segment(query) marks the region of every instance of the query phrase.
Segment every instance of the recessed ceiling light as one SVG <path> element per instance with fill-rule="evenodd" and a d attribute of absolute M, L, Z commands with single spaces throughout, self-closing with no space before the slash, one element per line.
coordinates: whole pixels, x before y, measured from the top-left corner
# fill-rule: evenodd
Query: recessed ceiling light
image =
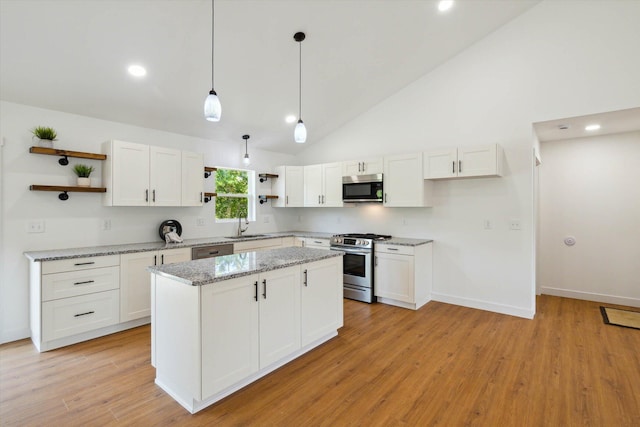
<path fill-rule="evenodd" d="M 598 124 L 589 124 L 591 125 L 587 125 L 585 128 L 586 131 L 595 131 L 600 129 L 602 127 Z"/>
<path fill-rule="evenodd" d="M 147 72 L 145 68 L 139 65 L 132 65 L 128 67 L 128 72 L 132 75 L 136 77 L 141 77 L 145 76 Z"/>
<path fill-rule="evenodd" d="M 297 118 L 295 115 L 287 115 L 285 119 L 286 123 L 292 123 L 296 122 Z"/>
<path fill-rule="evenodd" d="M 441 0 L 438 4 L 438 9 L 440 12 L 444 12 L 450 10 L 453 5 L 454 1 L 452 0 Z"/>

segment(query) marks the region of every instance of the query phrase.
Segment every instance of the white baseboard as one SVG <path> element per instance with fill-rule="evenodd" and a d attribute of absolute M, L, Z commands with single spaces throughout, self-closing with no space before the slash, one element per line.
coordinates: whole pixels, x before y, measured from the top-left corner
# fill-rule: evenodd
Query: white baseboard
<path fill-rule="evenodd" d="M 500 304 L 478 300 L 465 298 L 434 292 L 431 295 L 433 301 L 435 301 L 462 306 L 477 309 L 503 314 L 529 319 L 533 319 L 536 311 L 532 308 L 529 309 L 520 307 Z"/>
<path fill-rule="evenodd" d="M 640 299 L 627 297 L 603 294 L 557 288 L 543 286 L 540 288 L 541 294 L 578 299 L 583 300 L 598 302 L 635 307 L 640 307 Z"/>

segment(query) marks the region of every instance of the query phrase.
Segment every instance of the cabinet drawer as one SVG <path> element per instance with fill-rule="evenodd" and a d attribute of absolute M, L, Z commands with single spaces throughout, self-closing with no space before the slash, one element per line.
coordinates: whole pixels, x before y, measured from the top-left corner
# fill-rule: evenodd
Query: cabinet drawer
<path fill-rule="evenodd" d="M 377 244 L 375 246 L 375 251 L 379 253 L 401 254 L 404 255 L 414 255 L 414 248 L 410 246 L 378 244 Z"/>
<path fill-rule="evenodd" d="M 116 324 L 119 320 L 119 290 L 108 291 L 45 302 L 42 305 L 42 341 L 49 341 Z"/>
<path fill-rule="evenodd" d="M 110 255 L 108 256 L 103 256 L 67 259 L 55 261 L 48 261 L 42 262 L 42 274 L 47 274 L 82 270 L 119 265 L 119 255 Z"/>
<path fill-rule="evenodd" d="M 234 243 L 234 252 L 250 251 L 257 250 L 270 247 L 282 247 L 282 238 L 274 238 L 272 239 L 267 239 L 247 241 L 242 242 Z"/>
<path fill-rule="evenodd" d="M 47 274 L 42 276 L 42 300 L 47 301 L 105 291 L 119 288 L 119 266 L 108 267 L 58 273 Z"/>
<path fill-rule="evenodd" d="M 330 244 L 329 239 L 313 238 L 304 238 L 304 246 L 307 247 L 324 248 L 328 249 L 330 248 Z"/>

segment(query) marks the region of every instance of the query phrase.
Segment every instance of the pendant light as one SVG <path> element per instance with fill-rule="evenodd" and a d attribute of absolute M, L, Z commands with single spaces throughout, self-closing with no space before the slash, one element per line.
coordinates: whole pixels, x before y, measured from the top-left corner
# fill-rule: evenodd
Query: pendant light
<path fill-rule="evenodd" d="M 245 165 L 249 165 L 250 163 L 250 159 L 248 154 L 247 147 L 248 140 L 250 137 L 250 135 L 246 134 L 241 137 L 245 140 L 245 153 L 243 159 L 243 164 Z"/>
<path fill-rule="evenodd" d="M 221 103 L 214 89 L 214 0 L 211 1 L 212 24 L 211 60 L 211 72 L 212 88 L 206 98 L 204 105 L 204 115 L 206 120 L 214 122 L 220 121 L 221 115 Z"/>
<path fill-rule="evenodd" d="M 307 133 L 306 128 L 301 118 L 301 100 L 302 82 L 301 59 L 301 44 L 304 39 L 305 41 L 305 33 L 301 32 L 294 33 L 294 40 L 299 43 L 299 114 L 297 123 L 295 127 L 294 134 L 294 139 L 296 143 L 305 143 L 306 141 Z"/>

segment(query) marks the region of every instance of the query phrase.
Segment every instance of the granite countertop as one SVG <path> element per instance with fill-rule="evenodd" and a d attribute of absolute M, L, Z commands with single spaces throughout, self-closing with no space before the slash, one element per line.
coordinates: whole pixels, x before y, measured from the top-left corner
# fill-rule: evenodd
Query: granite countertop
<path fill-rule="evenodd" d="M 249 252 L 163 265 L 146 267 L 149 272 L 193 286 L 199 286 L 211 283 L 264 272 L 317 261 L 345 255 L 340 251 L 330 251 L 319 249 L 296 247 L 281 248 L 254 252 Z"/>
<path fill-rule="evenodd" d="M 387 240 L 381 241 L 375 241 L 374 244 L 377 245 L 388 245 L 409 246 L 417 246 L 433 242 L 433 239 L 423 239 L 407 238 L 393 237 Z"/>
<path fill-rule="evenodd" d="M 270 239 L 289 237 L 303 237 L 329 239 L 335 234 L 328 233 L 301 231 L 288 231 L 284 232 L 263 233 L 254 235 L 249 234 L 240 238 L 218 237 L 212 237 L 193 239 L 186 239 L 181 243 L 172 243 L 168 244 L 163 241 L 140 243 L 112 245 L 36 251 L 29 251 L 24 253 L 27 258 L 33 261 L 51 261 L 67 259 L 113 255 L 181 248 L 187 248 L 219 244 L 232 244 L 246 241 Z M 392 239 L 374 243 L 380 244 L 416 246 L 432 242 L 428 239 L 421 239 L 399 238 L 393 237 Z"/>
<path fill-rule="evenodd" d="M 87 257 L 91 257 L 131 253 L 152 251 L 181 248 L 186 248 L 219 244 L 231 244 L 246 241 L 270 239 L 286 237 L 298 237 L 329 238 L 334 234 L 328 233 L 320 233 L 297 231 L 286 232 L 262 233 L 258 235 L 248 235 L 241 238 L 213 237 L 194 239 L 186 239 L 181 243 L 172 243 L 168 244 L 162 241 L 154 242 L 138 243 L 62 249 L 57 249 L 37 251 L 30 251 L 23 253 L 27 258 L 33 261 L 49 261 Z"/>

